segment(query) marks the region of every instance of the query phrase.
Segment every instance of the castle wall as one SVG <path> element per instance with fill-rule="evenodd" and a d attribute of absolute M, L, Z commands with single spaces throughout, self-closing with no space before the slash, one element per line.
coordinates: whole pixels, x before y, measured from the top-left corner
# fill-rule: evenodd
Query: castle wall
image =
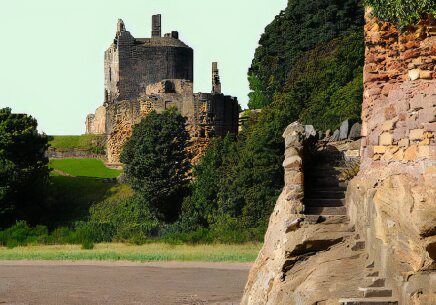
<path fill-rule="evenodd" d="M 86 121 L 86 134 L 105 134 L 106 132 L 106 109 L 104 106 L 101 106 L 96 110 L 95 114 L 91 114 L 87 116 Z"/>

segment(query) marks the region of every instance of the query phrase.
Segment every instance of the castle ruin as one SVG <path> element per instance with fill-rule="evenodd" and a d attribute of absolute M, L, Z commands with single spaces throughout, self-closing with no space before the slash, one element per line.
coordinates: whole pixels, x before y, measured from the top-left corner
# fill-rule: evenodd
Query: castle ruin
<path fill-rule="evenodd" d="M 176 30 L 162 36 L 161 15 L 153 15 L 152 20 L 152 31 L 151 38 L 134 38 L 126 28 L 122 19 L 118 20 L 116 35 L 114 41 L 105 53 L 104 71 L 105 75 L 104 104 L 86 118 L 86 134 L 107 134 L 107 154 L 108 162 L 114 164 L 119 163 L 119 157 L 123 146 L 131 134 L 133 125 L 139 123 L 143 117 L 152 111 L 161 112 L 174 106 L 187 120 L 187 128 L 191 137 L 190 148 L 195 155 L 201 155 L 211 137 L 224 136 L 229 133 L 236 134 L 238 130 L 239 105 L 236 98 L 222 94 L 217 62 L 212 64 L 212 93 L 193 93 L 193 87 L 194 75 L 193 70 L 194 54 L 193 49 L 179 39 L 179 34 Z"/>

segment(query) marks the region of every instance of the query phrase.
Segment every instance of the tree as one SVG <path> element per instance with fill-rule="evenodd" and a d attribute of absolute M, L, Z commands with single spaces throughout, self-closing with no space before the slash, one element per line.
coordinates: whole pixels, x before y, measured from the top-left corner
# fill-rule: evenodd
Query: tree
<path fill-rule="evenodd" d="M 138 125 L 134 126 L 132 136 L 125 145 L 121 155 L 121 161 L 125 166 L 125 173 L 132 188 L 140 194 L 146 203 L 157 211 L 161 219 L 170 222 L 175 221 L 180 211 L 182 201 L 188 185 L 188 174 L 190 170 L 189 155 L 186 150 L 189 135 L 185 128 L 186 120 L 174 109 L 169 109 L 160 114 L 153 112 L 146 116 Z"/>
<path fill-rule="evenodd" d="M 32 117 L 25 114 L 13 114 L 10 108 L 0 109 L 0 217 L 2 225 L 10 224 L 18 220 L 26 220 L 32 223 L 37 222 L 39 217 L 44 210 L 45 190 L 49 183 L 49 176 L 48 159 L 45 155 L 48 145 L 48 137 L 44 134 L 39 134 L 37 130 L 37 121 Z"/>

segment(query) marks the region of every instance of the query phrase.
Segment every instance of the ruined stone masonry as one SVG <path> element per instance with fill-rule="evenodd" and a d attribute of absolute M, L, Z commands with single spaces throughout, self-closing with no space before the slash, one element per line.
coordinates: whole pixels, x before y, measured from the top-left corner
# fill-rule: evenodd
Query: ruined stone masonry
<path fill-rule="evenodd" d="M 285 187 L 271 216 L 263 247 L 250 273 L 241 304 L 331 305 L 436 305 L 436 67 L 436 21 L 431 17 L 421 21 L 415 29 L 400 34 L 392 24 L 378 22 L 367 11 L 365 31 L 366 49 L 363 104 L 360 172 L 349 182 L 334 178 L 342 165 L 335 163 L 347 154 L 339 145 L 318 143 L 315 153 L 307 153 L 313 146 L 305 134 L 304 127 L 295 122 L 284 133 L 286 149 L 285 162 Z"/>
<path fill-rule="evenodd" d="M 187 120 L 187 128 L 191 137 L 190 150 L 194 156 L 194 162 L 202 153 L 207 146 L 210 138 L 238 132 L 239 105 L 236 98 L 222 94 L 217 62 L 212 64 L 212 93 L 193 93 L 193 50 L 179 39 L 179 33 L 174 31 L 161 37 L 161 15 L 154 15 L 152 19 L 152 33 L 151 38 L 135 38 L 127 31 L 123 20 L 118 20 L 116 36 L 113 43 L 105 53 L 105 77 L 104 104 L 86 118 L 86 133 L 107 135 L 107 158 L 109 163 L 119 163 L 119 158 L 123 145 L 131 135 L 133 126 L 139 123 L 143 117 L 152 111 L 161 112 L 174 106 Z"/>

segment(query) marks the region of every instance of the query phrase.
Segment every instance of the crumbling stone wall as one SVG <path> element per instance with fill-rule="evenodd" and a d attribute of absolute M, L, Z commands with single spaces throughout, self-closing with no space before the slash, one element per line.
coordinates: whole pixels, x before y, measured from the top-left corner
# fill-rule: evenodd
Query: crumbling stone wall
<path fill-rule="evenodd" d="M 96 111 L 95 114 L 89 114 L 86 119 L 86 134 L 105 134 L 106 132 L 106 109 L 104 106 L 100 106 Z"/>
<path fill-rule="evenodd" d="M 139 99 L 131 101 L 127 100 L 109 104 L 106 108 L 107 114 L 107 118 L 106 131 L 108 135 L 108 163 L 119 163 L 119 159 L 123 146 L 130 136 L 131 136 L 133 125 L 138 124 L 146 115 L 152 111 L 161 112 L 167 109 L 174 107 L 187 119 L 187 129 L 191 138 L 189 147 L 189 151 L 194 157 L 194 162 L 201 156 L 208 144 L 211 137 L 218 136 L 224 136 L 228 133 L 237 134 L 238 124 L 239 107 L 237 99 L 221 94 L 193 94 L 192 89 L 192 83 L 182 80 L 164 80 L 158 83 L 147 86 L 146 90 L 147 94 L 142 95 Z"/>
<path fill-rule="evenodd" d="M 368 17 L 368 21 L 365 27 L 365 34 L 367 47 L 366 51 L 364 84 L 365 88 L 362 119 L 363 121 L 362 134 L 364 138 L 362 149 L 364 167 L 376 162 L 384 163 L 401 162 L 419 163 L 431 160 L 434 156 L 436 128 L 436 65 L 436 23 L 433 18 L 419 23 L 417 29 L 401 35 L 393 25 L 386 23 L 379 23 L 376 19 Z"/>

